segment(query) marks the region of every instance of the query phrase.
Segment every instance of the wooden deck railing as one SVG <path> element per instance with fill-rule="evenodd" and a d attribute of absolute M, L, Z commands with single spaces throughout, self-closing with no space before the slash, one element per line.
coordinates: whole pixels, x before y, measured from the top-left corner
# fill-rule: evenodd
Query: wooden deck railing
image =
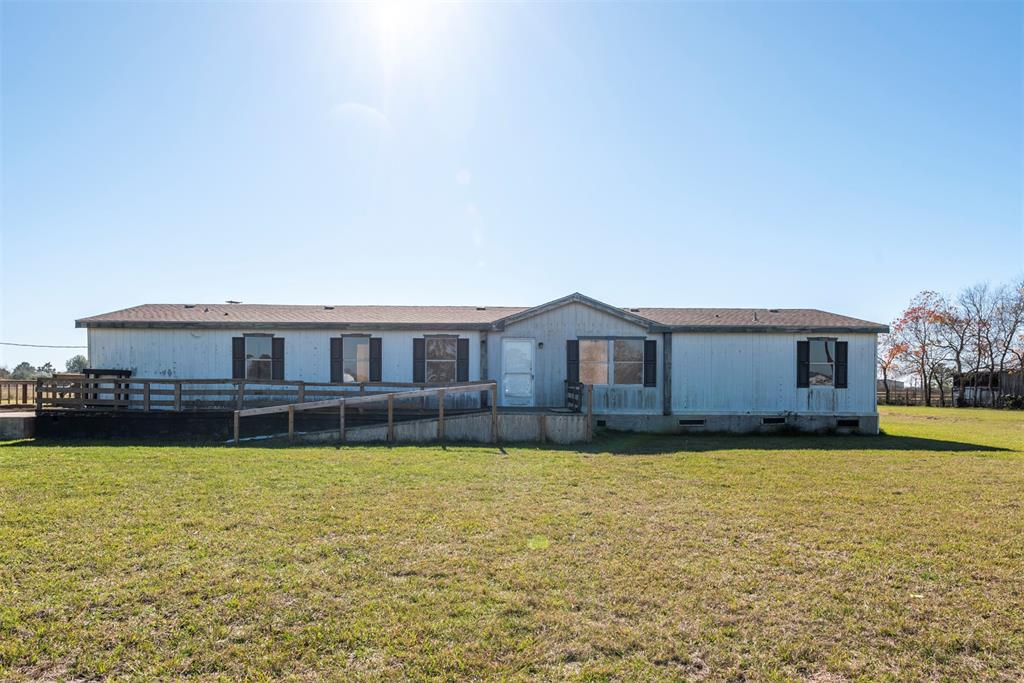
<path fill-rule="evenodd" d="M 346 431 L 345 411 L 348 406 L 387 402 L 387 440 L 392 443 L 395 439 L 394 403 L 398 400 L 422 398 L 437 396 L 438 414 L 437 437 L 440 442 L 444 439 L 445 407 L 445 400 L 447 396 L 460 393 L 488 391 L 490 395 L 491 433 L 491 440 L 496 443 L 498 434 L 497 413 L 497 382 L 473 382 L 429 388 L 421 388 L 404 391 L 365 394 L 342 398 L 236 410 L 233 419 L 234 443 L 240 443 L 240 418 L 285 413 L 288 417 L 288 439 L 294 439 L 294 423 L 295 413 L 301 411 L 337 409 L 338 413 L 339 427 L 339 439 L 344 442 Z"/>
<path fill-rule="evenodd" d="M 365 383 L 330 383 L 272 380 L 118 378 L 64 377 L 34 379 L 31 394 L 37 411 L 47 408 L 88 410 L 98 409 L 109 410 L 178 411 L 201 410 L 242 410 L 247 408 L 320 401 L 356 396 L 377 395 L 396 390 L 434 388 L 441 386 L 418 383 L 387 382 Z M 449 389 L 479 384 L 464 382 L 442 386 Z"/>
<path fill-rule="evenodd" d="M 36 380 L 0 379 L 0 405 L 21 406 L 32 407 L 35 403 Z"/>

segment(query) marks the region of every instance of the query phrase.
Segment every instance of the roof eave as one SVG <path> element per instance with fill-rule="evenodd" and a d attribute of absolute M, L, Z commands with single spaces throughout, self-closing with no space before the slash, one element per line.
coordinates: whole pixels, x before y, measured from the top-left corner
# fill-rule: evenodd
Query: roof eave
<path fill-rule="evenodd" d="M 876 334 L 889 332 L 888 326 L 880 325 L 852 326 L 812 326 L 790 325 L 673 325 L 669 326 L 671 332 L 687 333 L 782 333 L 815 334 L 840 334 L 871 333 Z"/>
<path fill-rule="evenodd" d="M 483 331 L 491 328 L 491 323 L 397 323 L 391 322 L 363 323 L 289 322 L 204 321 L 100 321 L 78 320 L 75 324 L 76 328 L 106 329 L 307 329 L 368 331 L 381 330 L 454 330 Z"/>

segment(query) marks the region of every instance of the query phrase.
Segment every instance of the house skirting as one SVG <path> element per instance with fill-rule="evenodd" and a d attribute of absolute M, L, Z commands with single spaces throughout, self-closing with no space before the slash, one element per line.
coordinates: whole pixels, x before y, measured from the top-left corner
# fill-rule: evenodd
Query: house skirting
<path fill-rule="evenodd" d="M 831 431 L 847 433 L 877 434 L 879 430 L 879 418 L 877 414 L 854 415 L 831 415 L 790 413 L 732 414 L 627 415 L 623 414 L 600 414 L 594 413 L 595 428 L 617 431 L 676 434 L 699 432 L 767 433 L 791 430 L 816 433 Z"/>

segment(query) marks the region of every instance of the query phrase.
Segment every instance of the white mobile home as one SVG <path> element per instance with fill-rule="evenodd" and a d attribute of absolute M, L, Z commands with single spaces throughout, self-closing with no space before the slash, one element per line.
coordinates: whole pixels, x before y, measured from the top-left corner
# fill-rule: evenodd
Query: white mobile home
<path fill-rule="evenodd" d="M 89 360 L 94 367 L 126 370 L 136 377 L 179 379 L 226 378 L 334 382 L 409 382 L 435 384 L 480 380 L 498 381 L 501 407 L 564 407 L 568 383 L 592 385 L 592 410 L 599 424 L 612 428 L 646 431 L 722 430 L 749 431 L 789 426 L 804 429 L 839 428 L 872 433 L 878 429 L 875 386 L 876 334 L 888 331 L 884 325 L 811 309 L 617 308 L 577 293 L 534 307 L 414 306 L 183 305 L 149 304 L 78 320 L 75 325 L 88 329 Z"/>

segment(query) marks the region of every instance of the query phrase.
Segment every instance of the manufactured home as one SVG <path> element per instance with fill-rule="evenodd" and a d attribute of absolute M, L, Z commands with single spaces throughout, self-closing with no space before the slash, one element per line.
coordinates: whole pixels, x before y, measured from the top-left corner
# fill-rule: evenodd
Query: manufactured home
<path fill-rule="evenodd" d="M 876 335 L 889 329 L 884 325 L 817 310 L 792 309 L 619 308 L 577 293 L 533 307 L 198 304 L 147 304 L 81 319 L 75 325 L 87 329 L 89 358 L 93 367 L 119 370 L 130 376 L 181 380 L 210 378 L 346 383 L 415 383 L 430 386 L 489 380 L 496 382 L 498 408 L 565 408 L 569 386 L 587 386 L 588 409 L 598 425 L 612 429 L 659 432 L 768 430 L 782 427 L 878 432 L 875 375 Z"/>

